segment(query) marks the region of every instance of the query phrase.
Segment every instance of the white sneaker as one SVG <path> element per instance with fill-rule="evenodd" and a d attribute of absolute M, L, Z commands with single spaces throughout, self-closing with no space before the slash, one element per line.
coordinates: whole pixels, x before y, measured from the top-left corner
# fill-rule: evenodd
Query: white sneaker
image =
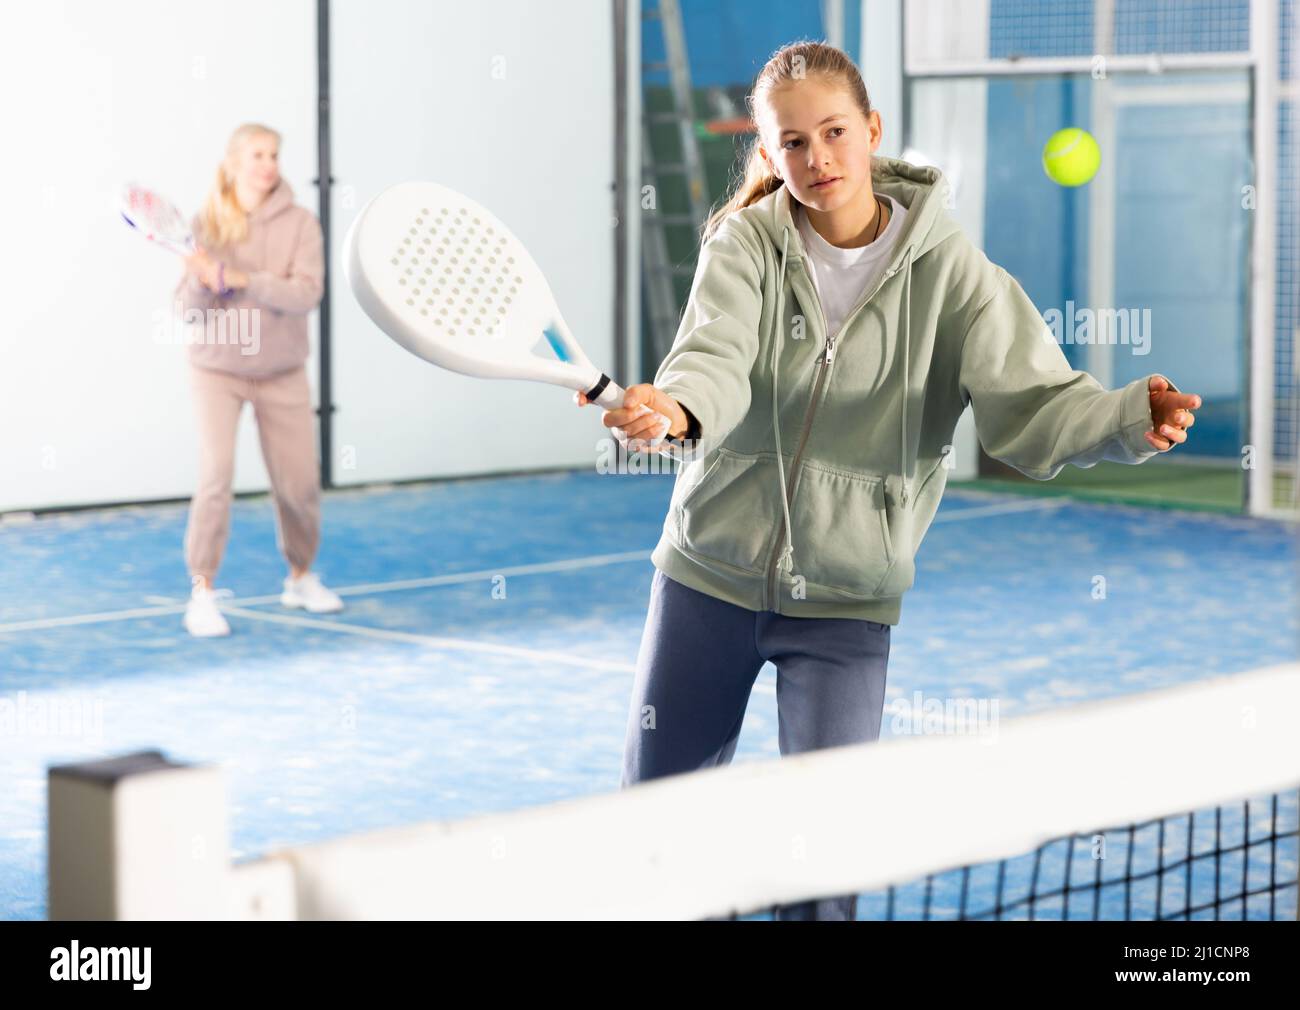
<path fill-rule="evenodd" d="M 216 603 L 216 599 L 233 596 L 233 592 L 228 589 L 215 590 L 201 586 L 195 586 L 187 606 L 184 618 L 184 626 L 191 635 L 197 637 L 212 637 L 230 635 L 230 627 Z"/>
<path fill-rule="evenodd" d="M 281 604 L 286 607 L 303 608 L 312 613 L 329 613 L 341 611 L 344 605 L 340 597 L 322 584 L 315 573 L 308 572 L 298 578 L 286 577 L 284 581 L 284 588 L 280 598 Z"/>

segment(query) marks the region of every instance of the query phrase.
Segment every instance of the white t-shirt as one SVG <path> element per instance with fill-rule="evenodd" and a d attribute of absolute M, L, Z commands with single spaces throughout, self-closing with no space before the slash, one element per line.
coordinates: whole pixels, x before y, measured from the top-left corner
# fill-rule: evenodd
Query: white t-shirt
<path fill-rule="evenodd" d="M 869 289 L 874 289 L 889 262 L 892 250 L 903 231 L 908 210 L 886 194 L 878 193 L 879 198 L 889 202 L 890 219 L 884 231 L 873 242 L 860 248 L 844 249 L 831 245 L 814 230 L 802 205 L 796 208 L 795 220 L 808 254 L 810 270 L 825 315 L 828 335 L 837 335 L 845 319 Z"/>

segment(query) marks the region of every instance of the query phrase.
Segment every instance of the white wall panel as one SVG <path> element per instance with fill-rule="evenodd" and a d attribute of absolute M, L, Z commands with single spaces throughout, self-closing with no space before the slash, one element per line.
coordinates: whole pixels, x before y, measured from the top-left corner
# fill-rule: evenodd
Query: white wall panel
<path fill-rule="evenodd" d="M 0 40 L 0 90 L 5 97 L 5 155 L 0 161 L 0 187 L 6 195 L 6 242 L 0 245 L 4 316 L 0 328 L 0 510 L 189 496 L 196 480 L 196 447 L 184 348 L 155 342 L 156 312 L 168 310 L 181 261 L 133 235 L 115 211 L 118 189 L 129 178 L 160 189 L 191 215 L 207 193 L 230 131 L 243 120 L 262 120 L 283 133 L 282 169 L 301 203 L 315 210 L 315 7 L 309 0 L 227 0 L 218 6 L 148 0 L 72 1 L 6 5 Z M 267 486 L 249 413 L 246 409 L 238 451 L 236 489 L 249 490 Z"/>
<path fill-rule="evenodd" d="M 347 227 L 367 200 L 390 185 L 409 179 L 430 179 L 464 192 L 486 206 L 515 231 L 542 268 L 574 333 L 599 368 L 612 368 L 614 297 L 614 24 L 608 0 L 566 0 L 562 3 L 486 0 L 467 5 L 385 0 L 372 3 L 335 3 L 331 13 L 334 207 L 333 247 L 334 475 L 337 484 L 572 465 L 594 466 L 596 441 L 607 433 L 594 406 L 578 411 L 566 390 L 524 382 L 489 382 L 444 372 L 405 352 L 379 332 L 360 310 L 343 281 L 340 255 Z"/>

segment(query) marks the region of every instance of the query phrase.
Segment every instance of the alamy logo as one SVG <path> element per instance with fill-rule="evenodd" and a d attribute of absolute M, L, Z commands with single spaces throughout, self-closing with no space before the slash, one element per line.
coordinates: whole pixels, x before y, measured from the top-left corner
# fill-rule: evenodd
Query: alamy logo
<path fill-rule="evenodd" d="M 154 322 L 153 337 L 155 343 L 165 345 L 211 344 L 216 345 L 239 345 L 243 355 L 254 355 L 260 352 L 260 308 L 212 308 L 205 310 L 194 308 L 185 311 L 182 303 L 177 299 L 171 312 L 161 309 L 156 310 L 153 315 Z"/>
<path fill-rule="evenodd" d="M 1042 314 L 1046 325 L 1043 335 L 1044 340 L 1058 344 L 1107 345 L 1124 344 L 1133 346 L 1135 355 L 1145 355 L 1150 352 L 1151 330 L 1151 309 L 1108 309 L 1076 308 L 1074 300 L 1067 300 L 1064 312 L 1053 307 Z"/>
<path fill-rule="evenodd" d="M 50 978 L 55 981 L 131 981 L 135 990 L 150 989 L 151 947 L 83 947 L 74 939 L 68 947 L 56 947 L 51 950 Z"/>
<path fill-rule="evenodd" d="M 910 735 L 978 735 L 986 744 L 996 739 L 999 722 L 999 701 L 995 698 L 955 697 L 930 697 L 917 690 L 910 699 L 899 697 L 892 700 L 884 711 L 890 716 L 890 730 L 895 736 Z"/>
<path fill-rule="evenodd" d="M 0 739 L 7 737 L 61 736 L 99 741 L 103 739 L 103 698 L 79 693 L 55 695 L 47 698 L 39 694 L 30 695 L 25 691 L 19 691 L 13 698 L 0 695 Z"/>

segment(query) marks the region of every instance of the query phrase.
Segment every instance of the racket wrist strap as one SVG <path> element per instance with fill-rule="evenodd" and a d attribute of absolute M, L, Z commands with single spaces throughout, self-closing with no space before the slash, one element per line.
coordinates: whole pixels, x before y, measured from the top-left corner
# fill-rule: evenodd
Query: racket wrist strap
<path fill-rule="evenodd" d="M 602 372 L 599 380 L 592 389 L 584 393 L 588 401 L 596 402 L 600 396 L 608 386 L 611 381 L 610 377 Z"/>

